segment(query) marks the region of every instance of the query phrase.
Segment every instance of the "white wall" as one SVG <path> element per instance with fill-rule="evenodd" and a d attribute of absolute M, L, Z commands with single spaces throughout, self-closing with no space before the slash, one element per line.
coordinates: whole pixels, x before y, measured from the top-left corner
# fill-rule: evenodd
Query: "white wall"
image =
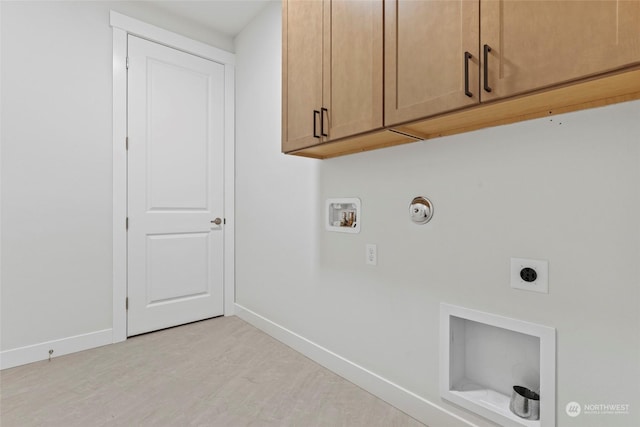
<path fill-rule="evenodd" d="M 224 49 L 232 48 L 233 40 L 189 22 L 174 18 L 144 2 L 0 2 L 2 10 L 1 83 L 2 90 L 1 241 L 1 351 L 15 350 L 45 342 L 110 329 L 112 324 L 112 32 L 109 24 L 109 10 L 113 9 Z"/>
<path fill-rule="evenodd" d="M 237 272 L 237 303 L 436 404 L 482 425 L 483 421 L 441 400 L 438 391 L 438 312 L 442 301 L 557 328 L 557 417 L 559 426 L 640 426 L 640 222 L 640 105 L 637 101 L 323 161 L 280 155 L 281 22 L 279 5 L 270 6 L 236 38 L 237 68 Z M 324 232 L 321 210 L 327 197 L 361 197 L 363 210 L 360 235 Z M 509 288 L 509 257 L 548 259 L 550 280 L 548 296 Z M 630 403 L 630 415 L 567 417 L 564 408 L 570 400 L 585 404 Z M 416 226 L 408 220 L 408 202 L 416 195 L 425 195 L 435 203 L 435 217 L 428 225 Z M 378 244 L 378 267 L 365 266 L 365 243 Z"/>

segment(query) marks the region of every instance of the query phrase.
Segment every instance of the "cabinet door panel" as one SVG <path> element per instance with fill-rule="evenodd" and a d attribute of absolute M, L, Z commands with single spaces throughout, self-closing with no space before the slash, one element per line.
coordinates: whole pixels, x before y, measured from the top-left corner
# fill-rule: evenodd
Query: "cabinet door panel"
<path fill-rule="evenodd" d="M 372 1 L 368 0 L 329 0 L 325 2 L 324 61 L 324 105 L 328 110 L 324 117 L 325 127 L 328 131 L 328 140 L 333 140 L 383 127 L 383 4 L 381 0 Z"/>
<path fill-rule="evenodd" d="M 421 118 L 479 103 L 478 45 L 479 2 L 466 0 L 390 0 L 385 3 L 385 125 L 391 125 Z M 473 55 L 468 64 L 468 86 L 471 97 L 465 95 L 465 51 Z"/>
<path fill-rule="evenodd" d="M 482 91 L 482 101 L 513 95 L 609 71 L 640 62 L 640 0 L 595 0 L 573 1 L 513 0 L 481 0 L 481 45 L 488 44 L 491 48 L 488 58 L 488 71 L 487 82 L 492 92 Z"/>
<path fill-rule="evenodd" d="M 319 110 L 322 104 L 323 2 L 310 0 L 290 0 L 283 2 L 283 76 L 282 135 L 284 152 L 307 147 L 320 143 L 320 139 L 314 137 L 313 133 L 315 116 L 313 110 Z M 319 117 L 316 124 L 319 128 Z"/>

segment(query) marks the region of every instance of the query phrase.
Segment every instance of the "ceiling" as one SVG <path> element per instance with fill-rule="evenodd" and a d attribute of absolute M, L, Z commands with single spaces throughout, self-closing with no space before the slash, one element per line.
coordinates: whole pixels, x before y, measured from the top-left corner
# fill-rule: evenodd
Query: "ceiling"
<path fill-rule="evenodd" d="M 178 16 L 192 21 L 234 38 L 267 4 L 276 0 L 199 0 L 194 1 L 190 0 L 178 1 L 174 0 L 172 1 L 154 1 L 153 4 L 159 8 Z"/>

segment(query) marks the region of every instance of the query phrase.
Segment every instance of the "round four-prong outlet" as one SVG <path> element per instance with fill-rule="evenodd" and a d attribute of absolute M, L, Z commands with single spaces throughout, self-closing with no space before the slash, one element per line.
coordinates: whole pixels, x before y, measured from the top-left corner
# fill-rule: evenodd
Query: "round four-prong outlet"
<path fill-rule="evenodd" d="M 548 260 L 542 260 L 518 258 L 511 258 L 510 273 L 510 284 L 511 288 L 542 293 L 549 293 L 548 282 L 549 273 Z"/>
<path fill-rule="evenodd" d="M 526 267 L 522 269 L 521 268 L 520 275 L 521 279 L 525 281 L 530 283 L 535 281 L 537 278 L 537 274 L 535 270 L 532 268 Z"/>

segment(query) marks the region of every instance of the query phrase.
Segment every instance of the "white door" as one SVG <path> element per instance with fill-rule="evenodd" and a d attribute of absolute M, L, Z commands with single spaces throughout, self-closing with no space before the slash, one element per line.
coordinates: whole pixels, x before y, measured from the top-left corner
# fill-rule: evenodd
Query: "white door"
<path fill-rule="evenodd" d="M 216 219 L 223 218 L 224 72 L 223 65 L 129 35 L 128 42 L 128 330 L 129 336 L 216 316 L 223 314 L 223 220 L 218 224 Z"/>

